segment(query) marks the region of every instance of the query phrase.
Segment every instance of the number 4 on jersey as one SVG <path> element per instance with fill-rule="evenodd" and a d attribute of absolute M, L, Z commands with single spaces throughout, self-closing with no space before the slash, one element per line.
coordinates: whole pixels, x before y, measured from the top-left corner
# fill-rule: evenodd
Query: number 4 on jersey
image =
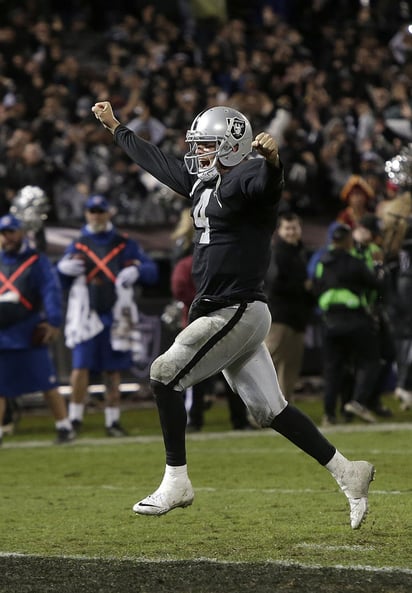
<path fill-rule="evenodd" d="M 194 208 L 193 212 L 194 224 L 197 229 L 204 229 L 201 235 L 199 242 L 201 244 L 210 244 L 210 229 L 209 220 L 206 214 L 206 209 L 208 205 L 213 191 L 211 188 L 206 188 L 202 193 L 198 202 Z"/>

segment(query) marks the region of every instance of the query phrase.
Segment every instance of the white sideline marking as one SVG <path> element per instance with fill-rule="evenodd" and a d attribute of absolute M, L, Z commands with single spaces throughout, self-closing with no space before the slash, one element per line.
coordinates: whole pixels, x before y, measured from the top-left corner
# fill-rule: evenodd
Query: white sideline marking
<path fill-rule="evenodd" d="M 313 544 L 304 542 L 293 547 L 299 548 L 314 549 L 318 549 L 328 551 L 341 551 L 339 550 L 348 551 L 372 551 L 376 549 L 376 546 L 351 545 L 337 545 L 317 544 Z"/>
<path fill-rule="evenodd" d="M 86 445 L 120 445 L 134 443 L 151 443 L 162 442 L 162 435 L 155 435 L 115 438 L 111 437 L 93 438 L 80 438 L 72 443 L 65 445 L 55 445 L 53 441 L 37 440 L 15 442 L 11 442 L 3 441 L 2 449 L 36 448 L 39 447 L 54 447 L 62 450 L 68 447 L 77 447 Z M 191 433 L 187 435 L 187 441 L 209 441 L 223 439 L 245 439 L 271 435 L 276 438 L 281 437 L 280 434 L 271 429 L 258 429 L 260 430 L 242 431 L 227 431 L 217 432 Z M 343 434 L 355 433 L 393 431 L 412 431 L 412 423 L 408 422 L 403 423 L 381 423 L 362 425 L 354 425 L 352 426 L 344 425 L 326 429 L 321 429 L 321 433 L 345 433 Z M 405 450 L 398 453 L 405 454 Z M 290 453 L 290 449 L 284 451 Z M 374 449 L 373 452 L 378 451 Z"/>
<path fill-rule="evenodd" d="M 214 558 L 200 557 L 201 558 L 188 559 L 187 562 L 200 563 L 207 563 L 221 565 L 235 565 L 258 564 L 263 564 L 284 567 L 295 567 L 305 569 L 314 569 L 318 570 L 327 569 L 345 570 L 350 571 L 356 570 L 360 571 L 378 573 L 393 573 L 412 574 L 412 569 L 393 566 L 377 567 L 366 565 L 332 565 L 306 564 L 295 561 L 274 560 L 270 559 L 258 562 L 247 562 L 227 561 Z M 131 557 L 125 557 L 121 558 L 109 556 L 104 558 L 97 556 L 73 555 L 63 555 L 59 556 L 48 556 L 49 561 L 54 558 L 59 559 L 86 561 L 97 560 L 103 562 L 108 562 L 112 561 L 121 562 L 133 561 L 134 563 L 149 564 L 161 564 L 175 562 L 177 560 L 165 559 L 151 559 Z M 19 557 L 30 558 L 37 558 L 41 559 L 45 557 L 40 555 L 9 552 L 0 552 L 0 557 L 9 558 Z"/>
<path fill-rule="evenodd" d="M 269 488 L 225 488 L 203 487 L 194 487 L 195 493 L 203 492 L 206 493 L 217 493 L 221 492 L 230 493 L 253 493 L 276 494 L 290 494 L 294 495 L 299 494 L 333 494 L 336 492 L 332 490 L 304 488 L 306 489 Z M 374 490 L 369 492 L 369 496 L 374 495 L 392 496 L 411 495 L 409 490 L 402 491 L 396 490 Z M 103 484 L 98 487 L 103 490 L 123 491 L 127 490 L 123 487 L 108 484 Z M 69 489 L 78 491 L 96 489 L 95 485 L 86 486 L 84 485 L 71 485 Z M 128 488 L 131 490 L 135 491 L 135 486 Z M 30 484 L 26 488 L 31 489 Z"/>
<path fill-rule="evenodd" d="M 331 492 L 325 490 L 308 488 L 300 489 L 272 488 L 224 488 L 202 487 L 194 487 L 195 492 L 233 492 L 240 493 L 238 492 L 251 493 L 256 492 L 272 494 L 305 494 L 307 493 L 312 494 L 328 494 Z M 410 494 L 410 490 L 403 491 L 393 490 L 395 491 L 373 490 L 368 495 L 395 495 Z"/>

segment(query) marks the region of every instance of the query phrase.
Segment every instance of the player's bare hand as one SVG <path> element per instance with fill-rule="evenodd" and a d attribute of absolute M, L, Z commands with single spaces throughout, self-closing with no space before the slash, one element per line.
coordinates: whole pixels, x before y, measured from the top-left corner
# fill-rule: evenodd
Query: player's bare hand
<path fill-rule="evenodd" d="M 97 119 L 101 122 L 103 126 L 113 133 L 120 123 L 115 117 L 113 113 L 112 107 L 109 101 L 102 101 L 97 103 L 92 107 L 92 111 Z"/>
<path fill-rule="evenodd" d="M 252 147 L 258 152 L 271 164 L 278 167 L 279 161 L 278 146 L 274 138 L 270 134 L 263 132 L 257 135 L 255 139 L 252 143 Z"/>

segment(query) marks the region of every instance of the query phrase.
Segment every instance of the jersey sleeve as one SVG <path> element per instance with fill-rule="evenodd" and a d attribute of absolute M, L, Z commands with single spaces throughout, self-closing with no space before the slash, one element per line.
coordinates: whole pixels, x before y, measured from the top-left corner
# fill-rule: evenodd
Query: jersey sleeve
<path fill-rule="evenodd" d="M 115 129 L 114 139 L 115 143 L 126 152 L 127 155 L 137 164 L 171 189 L 185 197 L 189 197 L 193 182 L 194 177 L 188 173 L 183 161 L 175 157 L 166 154 L 158 147 L 144 140 L 135 134 L 125 126 L 122 125 Z"/>
<path fill-rule="evenodd" d="M 275 203 L 279 201 L 284 185 L 284 173 L 283 166 L 275 167 L 262 158 L 255 158 L 246 162 L 246 167 L 243 168 L 240 180 L 241 190 L 246 199 Z"/>

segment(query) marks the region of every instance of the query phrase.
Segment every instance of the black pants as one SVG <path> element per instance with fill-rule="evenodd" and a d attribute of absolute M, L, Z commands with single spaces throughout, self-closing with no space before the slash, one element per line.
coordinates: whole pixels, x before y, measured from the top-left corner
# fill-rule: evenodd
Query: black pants
<path fill-rule="evenodd" d="M 194 428 L 199 430 L 203 427 L 204 423 L 205 400 L 205 396 L 207 393 L 211 393 L 211 381 L 208 379 L 197 384 L 192 387 L 192 404 L 188 412 L 188 417 L 189 425 Z"/>
<path fill-rule="evenodd" d="M 338 398 L 341 396 L 348 367 L 353 369 L 354 375 L 353 391 L 350 398 L 357 401 L 363 405 L 367 405 L 370 400 L 380 368 L 380 352 L 379 343 L 373 321 L 366 315 L 352 323 L 347 323 L 341 328 L 336 324 L 325 325 L 324 342 L 324 378 L 325 382 L 324 405 L 325 415 L 335 417 Z"/>

